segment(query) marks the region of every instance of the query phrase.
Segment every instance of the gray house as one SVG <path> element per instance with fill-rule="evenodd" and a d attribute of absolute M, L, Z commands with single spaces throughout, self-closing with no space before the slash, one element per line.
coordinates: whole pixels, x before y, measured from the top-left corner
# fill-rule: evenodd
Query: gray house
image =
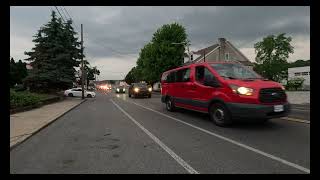
<path fill-rule="evenodd" d="M 226 61 L 233 61 L 238 62 L 250 68 L 251 70 L 253 67 L 253 63 L 251 63 L 249 59 L 239 50 L 230 42 L 228 41 L 224 38 L 218 38 L 218 43 L 208 47 L 199 50 L 191 53 L 191 61 L 189 61 L 185 57 L 185 64 L 205 62 Z"/>

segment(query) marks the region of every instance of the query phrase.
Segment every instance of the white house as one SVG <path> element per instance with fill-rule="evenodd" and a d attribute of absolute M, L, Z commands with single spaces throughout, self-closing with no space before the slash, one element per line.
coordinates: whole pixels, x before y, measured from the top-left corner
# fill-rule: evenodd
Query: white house
<path fill-rule="evenodd" d="M 300 67 L 288 68 L 288 78 L 289 80 L 295 78 L 301 78 L 305 79 L 304 83 L 303 84 L 303 88 L 306 89 L 310 89 L 310 66 L 303 66 L 305 67 Z"/>

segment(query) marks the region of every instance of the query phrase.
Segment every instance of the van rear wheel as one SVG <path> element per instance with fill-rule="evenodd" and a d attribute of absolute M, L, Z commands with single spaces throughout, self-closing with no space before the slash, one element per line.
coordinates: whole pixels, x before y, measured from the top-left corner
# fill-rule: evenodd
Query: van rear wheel
<path fill-rule="evenodd" d="M 230 125 L 231 125 L 232 121 L 230 112 L 228 110 L 224 104 L 220 103 L 215 103 L 211 105 L 209 109 L 210 120 L 215 124 L 218 126 L 220 126 L 224 127 Z"/>
<path fill-rule="evenodd" d="M 167 97 L 166 104 L 166 109 L 169 111 L 173 112 L 175 110 L 175 106 L 174 103 L 170 97 L 168 99 Z"/>

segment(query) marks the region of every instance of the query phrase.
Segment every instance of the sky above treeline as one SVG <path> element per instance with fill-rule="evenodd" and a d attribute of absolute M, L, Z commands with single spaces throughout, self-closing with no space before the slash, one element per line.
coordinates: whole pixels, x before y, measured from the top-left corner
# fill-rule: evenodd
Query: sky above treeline
<path fill-rule="evenodd" d="M 97 66 L 101 73 L 98 79 L 123 79 L 130 69 L 135 66 L 141 48 L 150 41 L 154 32 L 163 25 L 175 22 L 179 23 L 185 27 L 188 37 L 191 42 L 190 50 L 195 51 L 218 42 L 218 38 L 223 37 L 227 39 L 249 58 L 253 63 L 255 58 L 254 43 L 261 41 L 266 35 L 285 33 L 293 39 L 292 44 L 294 48 L 294 53 L 290 55 L 289 61 L 294 61 L 300 59 L 310 59 L 310 7 L 296 7 L 292 6 L 288 7 L 283 6 L 279 7 L 274 6 L 266 7 L 237 7 L 209 6 L 203 7 L 177 6 L 171 7 L 159 6 L 155 7 L 149 6 L 141 7 L 111 6 L 91 6 L 87 7 L 79 6 L 57 6 L 61 15 L 66 19 L 71 17 L 74 21 L 74 28 L 80 35 L 80 24 L 82 23 L 84 27 L 84 39 L 85 55 L 92 66 Z M 57 9 L 53 6 L 41 6 L 33 7 L 29 6 L 21 7 L 10 6 L 10 56 L 16 60 L 28 58 L 24 54 L 25 51 L 30 51 L 34 44 L 32 40 L 37 31 L 42 26 L 50 20 L 51 11 Z"/>

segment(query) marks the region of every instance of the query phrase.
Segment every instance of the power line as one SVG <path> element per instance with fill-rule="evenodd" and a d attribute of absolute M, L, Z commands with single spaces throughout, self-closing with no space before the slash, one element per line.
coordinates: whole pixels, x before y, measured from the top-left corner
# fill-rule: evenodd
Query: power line
<path fill-rule="evenodd" d="M 64 6 L 62 6 L 65 12 L 66 12 L 70 19 L 72 19 L 72 18 Z"/>
<path fill-rule="evenodd" d="M 81 29 L 79 27 L 75 22 L 75 21 L 69 13 L 67 9 L 63 6 L 62 6 L 64 10 L 72 21 L 75 26 L 77 27 L 75 28 Z"/>
<path fill-rule="evenodd" d="M 60 9 L 66 20 L 68 20 L 68 18 L 62 8 L 60 6 Z"/>
<path fill-rule="evenodd" d="M 59 14 L 63 21 L 65 22 L 65 21 L 60 12 L 56 6 L 54 6 Z"/>

